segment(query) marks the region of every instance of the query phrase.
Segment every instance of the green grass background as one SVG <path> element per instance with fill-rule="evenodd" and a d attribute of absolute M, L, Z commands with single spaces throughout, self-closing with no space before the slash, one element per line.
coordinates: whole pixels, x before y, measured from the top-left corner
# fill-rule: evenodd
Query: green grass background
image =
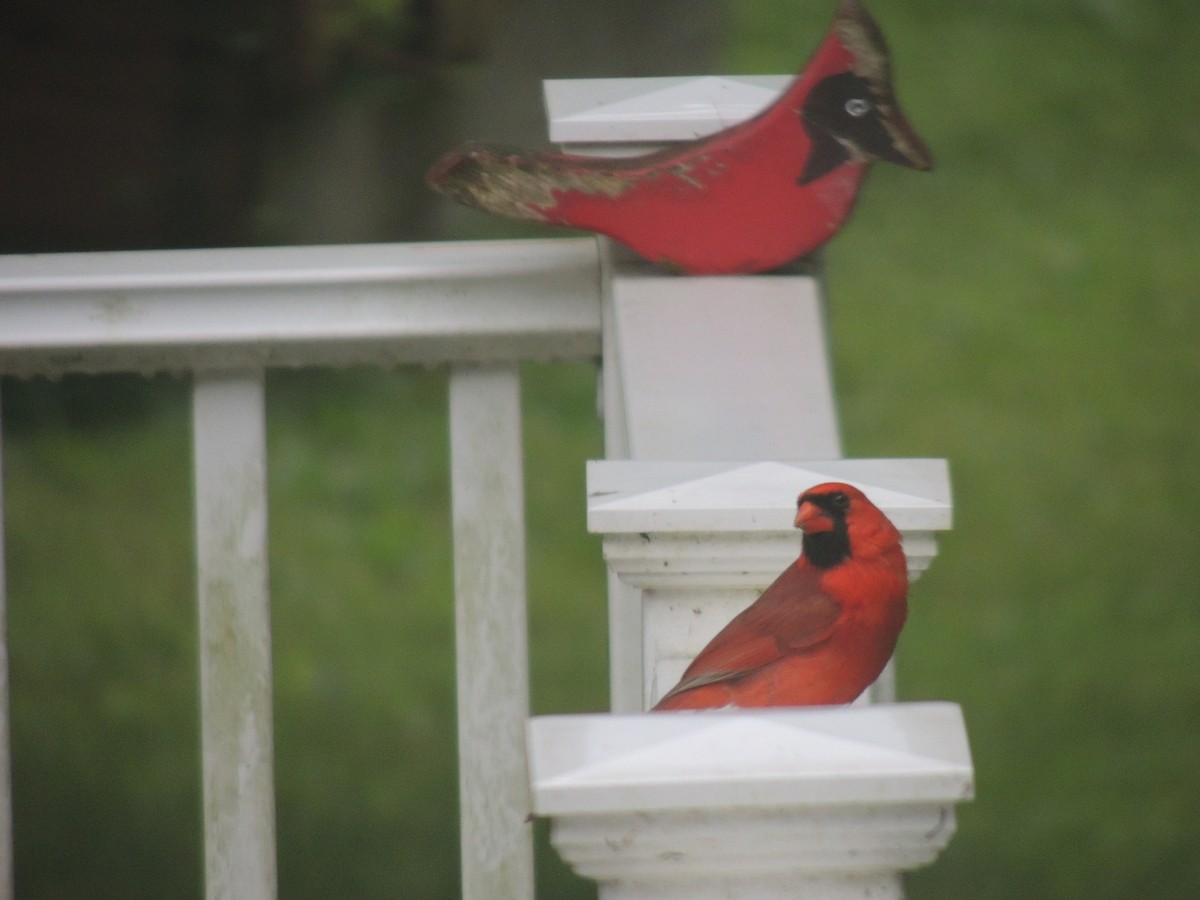
<path fill-rule="evenodd" d="M 903 105 L 939 159 L 932 175 L 876 166 L 853 222 L 827 251 L 836 383 L 848 456 L 948 456 L 955 487 L 955 523 L 930 571 L 915 585 L 898 667 L 902 699 L 950 699 L 964 705 L 977 771 L 978 799 L 960 808 L 960 831 L 939 862 L 908 881 L 912 898 L 1200 897 L 1200 425 L 1200 15 L 1190 3 L 1141 0 L 878 2 L 871 4 L 893 44 Z M 201 876 L 187 392 L 176 380 L 109 379 L 121 413 L 94 408 L 96 394 L 73 381 L 6 385 L 6 505 L 19 898 L 196 898 Z M 458 894 L 452 626 L 444 371 L 271 372 L 268 384 L 280 883 L 282 897 L 447 898 Z M 525 383 L 533 706 L 538 713 L 603 709 L 606 695 L 603 574 L 597 541 L 584 533 L 583 460 L 602 455 L 590 366 L 527 365 Z M 828 5 L 752 0 L 732 5 L 727 71 L 789 72 L 827 21 Z M 590 896 L 546 851 L 539 861 L 542 897 Z"/>

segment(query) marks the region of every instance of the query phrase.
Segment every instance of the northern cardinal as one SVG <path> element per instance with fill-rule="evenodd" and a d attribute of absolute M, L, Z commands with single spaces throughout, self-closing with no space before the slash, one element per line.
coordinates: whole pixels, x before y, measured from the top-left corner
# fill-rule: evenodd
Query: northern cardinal
<path fill-rule="evenodd" d="M 426 175 L 432 187 L 467 205 L 512 218 L 596 231 L 613 237 L 647 259 L 690 274 L 751 273 L 777 268 L 809 253 L 828 241 L 848 218 L 870 162 L 878 159 L 921 170 L 933 168 L 932 155 L 901 113 L 893 92 L 888 51 L 880 28 L 858 0 L 841 0 L 828 32 L 812 59 L 776 102 L 755 117 L 703 139 L 634 158 L 601 158 L 474 143 L 446 153 Z"/>
<path fill-rule="evenodd" d="M 843 704 L 854 700 L 878 677 L 893 651 L 906 617 L 907 569 L 899 532 L 859 489 L 835 481 L 813 487 L 799 496 L 795 525 L 803 531 L 801 555 L 752 604 L 735 617 L 696 657 L 675 687 L 658 702 L 654 710 Z"/>

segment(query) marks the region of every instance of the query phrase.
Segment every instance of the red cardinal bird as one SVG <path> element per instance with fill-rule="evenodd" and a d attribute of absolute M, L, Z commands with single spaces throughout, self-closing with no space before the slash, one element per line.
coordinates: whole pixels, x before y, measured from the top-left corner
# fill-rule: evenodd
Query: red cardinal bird
<path fill-rule="evenodd" d="M 756 601 L 734 618 L 700 653 L 684 673 L 679 683 L 660 700 L 654 710 L 842 704 L 854 700 L 876 679 L 891 656 L 906 617 L 907 569 L 899 533 L 883 513 L 854 487 L 837 482 L 818 485 L 800 495 L 795 525 L 803 531 L 801 554 Z"/>
<path fill-rule="evenodd" d="M 902 115 L 893 93 L 888 52 L 881 30 L 858 0 L 841 0 L 828 33 L 808 65 L 776 102 L 756 117 L 704 139 L 635 158 L 599 158 L 482 144 L 468 145 L 445 154 L 430 171 L 426 180 L 436 189 L 464 204 L 509 217 L 596 231 L 611 236 L 646 258 L 692 274 L 749 273 L 776 268 L 813 251 L 832 237 L 848 217 L 870 162 L 879 159 L 921 170 L 932 169 L 932 156 Z"/>

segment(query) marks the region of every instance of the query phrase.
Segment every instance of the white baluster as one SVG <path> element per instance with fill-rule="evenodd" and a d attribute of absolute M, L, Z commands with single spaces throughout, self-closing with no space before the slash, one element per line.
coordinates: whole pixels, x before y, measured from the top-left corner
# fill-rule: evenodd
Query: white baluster
<path fill-rule="evenodd" d="M 263 372 L 197 373 L 193 390 L 197 570 L 198 574 L 201 710 L 206 882 L 207 900 L 272 900 L 276 897 L 271 645 L 267 566 L 267 506 Z"/>
<path fill-rule="evenodd" d="M 2 434 L 0 429 L 0 900 L 13 900 L 13 862 L 11 772 L 10 686 L 9 677 L 7 631 L 7 597 L 6 586 L 4 520 L 4 492 Z"/>
<path fill-rule="evenodd" d="M 454 549 L 461 839 L 463 900 L 532 897 L 534 888 L 525 723 L 529 714 L 523 483 L 519 372 L 516 365 L 477 367 L 460 365 L 452 368 L 449 392 Z"/>

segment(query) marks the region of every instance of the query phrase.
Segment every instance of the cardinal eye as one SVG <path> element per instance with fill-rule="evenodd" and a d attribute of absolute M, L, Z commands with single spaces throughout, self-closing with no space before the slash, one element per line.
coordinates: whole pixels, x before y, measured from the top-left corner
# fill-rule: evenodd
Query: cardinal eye
<path fill-rule="evenodd" d="M 839 510 L 847 510 L 850 504 L 850 500 L 847 494 L 839 491 L 829 495 L 830 501 L 835 508 Z"/>
<path fill-rule="evenodd" d="M 859 118 L 867 114 L 871 108 L 871 104 L 867 99 L 854 97 L 847 100 L 844 107 L 846 112 L 851 116 L 855 118 Z"/>

